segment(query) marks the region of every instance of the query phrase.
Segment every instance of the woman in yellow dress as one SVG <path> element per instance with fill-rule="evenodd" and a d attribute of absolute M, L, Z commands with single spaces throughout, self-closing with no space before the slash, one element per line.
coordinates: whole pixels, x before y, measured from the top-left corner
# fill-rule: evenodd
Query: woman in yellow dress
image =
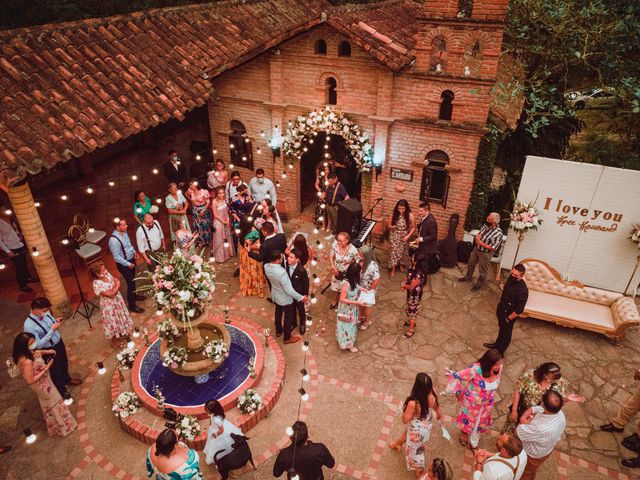
<path fill-rule="evenodd" d="M 252 229 L 246 234 L 241 234 L 244 243 L 243 248 L 239 248 L 240 280 L 240 290 L 243 296 L 258 296 L 263 299 L 266 286 L 266 278 L 264 274 L 262 263 L 248 256 L 250 251 L 259 251 L 260 245 L 259 239 L 260 235 L 257 230 Z"/>

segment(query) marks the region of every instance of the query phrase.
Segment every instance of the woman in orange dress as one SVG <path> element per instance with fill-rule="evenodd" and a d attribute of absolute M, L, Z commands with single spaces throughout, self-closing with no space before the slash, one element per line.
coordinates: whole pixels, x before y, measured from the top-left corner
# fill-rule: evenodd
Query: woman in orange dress
<path fill-rule="evenodd" d="M 239 248 L 240 280 L 240 290 L 243 296 L 258 296 L 263 299 L 266 286 L 266 277 L 265 277 L 262 263 L 248 256 L 250 251 L 259 251 L 260 246 L 259 237 L 259 232 L 253 229 L 245 235 L 240 237 L 244 240 L 244 248 Z"/>

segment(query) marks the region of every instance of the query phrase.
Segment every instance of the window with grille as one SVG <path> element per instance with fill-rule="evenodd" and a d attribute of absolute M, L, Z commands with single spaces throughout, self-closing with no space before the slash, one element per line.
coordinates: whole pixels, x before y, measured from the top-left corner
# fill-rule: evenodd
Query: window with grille
<path fill-rule="evenodd" d="M 449 173 L 447 169 L 449 162 L 449 158 L 447 154 L 440 150 L 435 150 L 428 153 L 426 157 L 426 164 L 423 170 L 420 195 L 420 200 L 432 203 L 439 203 L 446 208 L 447 199 L 450 181 Z"/>
<path fill-rule="evenodd" d="M 351 55 L 351 47 L 350 43 L 346 41 L 342 41 L 339 45 L 338 54 L 339 56 L 343 56 L 350 57 Z"/>
<path fill-rule="evenodd" d="M 327 45 L 325 40 L 321 39 L 320 39 L 316 41 L 314 49 L 314 53 L 317 54 L 322 55 L 326 55 L 327 51 Z"/>
<path fill-rule="evenodd" d="M 252 144 L 246 133 L 246 129 L 240 121 L 236 120 L 231 120 L 230 125 L 231 132 L 229 135 L 230 159 L 233 164 L 237 166 L 253 170 Z"/>

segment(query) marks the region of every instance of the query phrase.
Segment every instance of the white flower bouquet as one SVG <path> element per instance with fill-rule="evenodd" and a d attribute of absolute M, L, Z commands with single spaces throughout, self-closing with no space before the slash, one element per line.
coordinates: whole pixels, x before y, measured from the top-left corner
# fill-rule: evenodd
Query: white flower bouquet
<path fill-rule="evenodd" d="M 629 239 L 634 243 L 635 243 L 638 248 L 640 248 L 640 224 L 636 225 L 633 225 L 632 231 L 630 236 Z"/>
<path fill-rule="evenodd" d="M 139 398 L 135 392 L 125 391 L 120 394 L 117 398 L 112 408 L 112 412 L 118 417 L 122 419 L 134 414 L 139 410 L 140 405 Z"/>
<path fill-rule="evenodd" d="M 118 365 L 121 370 L 125 370 L 130 369 L 133 365 L 136 357 L 139 352 L 139 350 L 135 348 L 125 348 L 118 353 L 117 353 L 116 357 Z"/>
<path fill-rule="evenodd" d="M 540 219 L 538 210 L 535 206 L 535 202 L 524 203 L 517 200 L 510 215 L 510 228 L 517 233 L 524 233 L 530 230 L 536 230 L 542 224 L 542 220 Z"/>
<path fill-rule="evenodd" d="M 187 362 L 188 357 L 187 350 L 183 347 L 172 345 L 167 350 L 162 357 L 162 362 L 164 366 L 174 369 L 184 366 Z"/>
<path fill-rule="evenodd" d="M 245 414 L 252 414 L 256 412 L 261 408 L 262 402 L 261 398 L 257 392 L 253 389 L 246 389 L 238 398 L 237 405 L 240 411 Z"/>
<path fill-rule="evenodd" d="M 193 440 L 201 433 L 202 429 L 196 417 L 191 415 L 181 415 L 176 425 L 175 430 L 177 435 L 179 439 L 186 440 Z"/>
<path fill-rule="evenodd" d="M 180 337 L 181 335 L 180 331 L 171 320 L 172 319 L 167 318 L 159 323 L 157 326 L 157 331 L 158 337 L 169 342 L 169 343 L 173 343 L 177 337 Z"/>
<path fill-rule="evenodd" d="M 209 342 L 205 345 L 203 350 L 203 354 L 212 360 L 216 363 L 220 363 L 226 359 L 229 355 L 229 348 L 222 340 L 218 339 Z"/>

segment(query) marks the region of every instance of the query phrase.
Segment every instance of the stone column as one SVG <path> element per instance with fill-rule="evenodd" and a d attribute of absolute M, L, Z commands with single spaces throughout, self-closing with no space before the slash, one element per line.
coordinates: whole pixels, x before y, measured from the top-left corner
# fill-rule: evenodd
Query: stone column
<path fill-rule="evenodd" d="M 31 256 L 46 296 L 51 303 L 54 314 L 63 316 L 67 319 L 71 314 L 71 306 L 53 255 L 38 212 L 33 199 L 28 183 L 26 181 L 16 186 L 10 186 L 7 193 L 26 242 L 27 254 Z M 32 254 L 34 246 L 39 254 L 36 258 Z"/>

